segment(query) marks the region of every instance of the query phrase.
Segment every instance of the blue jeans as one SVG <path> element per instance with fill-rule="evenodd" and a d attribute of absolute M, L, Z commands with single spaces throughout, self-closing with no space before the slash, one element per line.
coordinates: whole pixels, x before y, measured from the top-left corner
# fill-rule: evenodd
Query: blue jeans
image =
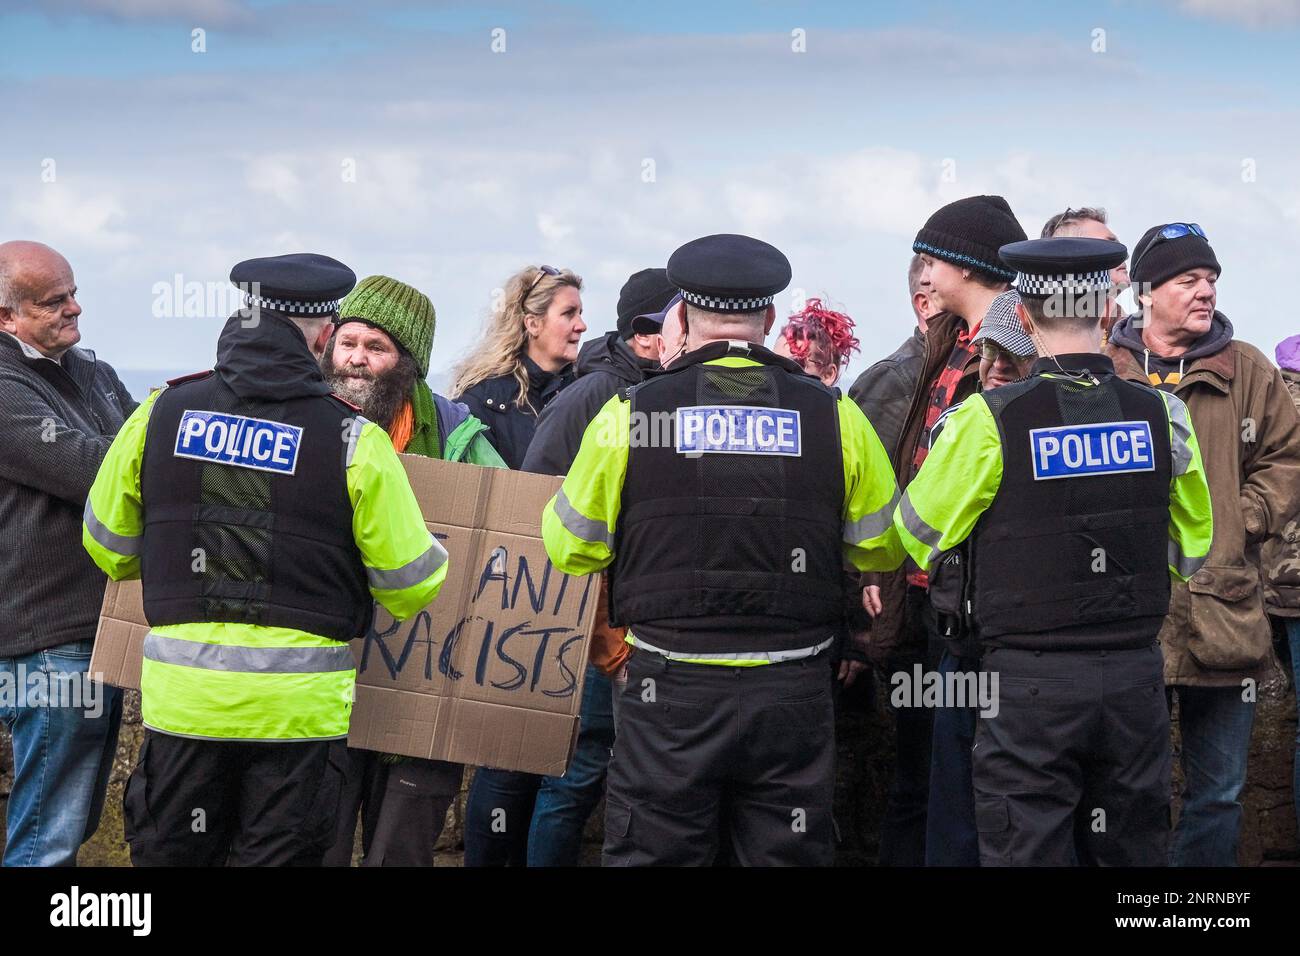
<path fill-rule="evenodd" d="M 481 767 L 475 772 L 466 800 L 464 867 L 526 866 L 528 836 L 534 804 L 541 778 L 535 774 Z"/>
<path fill-rule="evenodd" d="M 574 866 L 578 864 L 582 834 L 589 816 L 601 799 L 614 740 L 614 723 L 611 679 L 588 663 L 580 712 L 580 728 L 574 754 L 563 777 L 543 776 L 534 809 L 528 842 L 527 866 Z"/>
<path fill-rule="evenodd" d="M 1181 760 L 1185 781 L 1182 796 L 1182 811 L 1171 842 L 1170 863 L 1174 866 L 1235 866 L 1238 840 L 1243 811 L 1240 796 L 1246 781 L 1248 753 L 1255 711 L 1254 701 L 1243 701 L 1243 687 L 1200 687 L 1178 686 L 1170 689 L 1178 695 L 1182 745 Z"/>
<path fill-rule="evenodd" d="M 925 843 L 925 865 L 930 866 L 955 866 L 976 867 L 980 866 L 979 835 L 976 823 L 972 749 L 978 721 L 978 707 L 957 707 L 952 700 L 945 699 L 942 706 L 934 712 Z M 979 661 L 955 657 L 945 649 L 939 665 L 939 673 L 978 672 Z"/>
<path fill-rule="evenodd" d="M 1293 683 L 1297 696 L 1297 708 L 1300 712 L 1300 618 L 1291 618 L 1286 620 L 1286 630 L 1289 640 L 1293 673 Z M 1293 793 L 1297 822 L 1297 826 L 1300 827 L 1300 731 L 1298 731 L 1296 745 L 1296 756 L 1293 774 Z"/>
<path fill-rule="evenodd" d="M 11 658 L 0 658 L 0 716 L 11 735 L 14 755 L 14 781 L 8 803 L 3 866 L 75 866 L 78 848 L 97 828 L 116 747 L 121 711 L 121 691 L 87 678 L 93 641 L 85 639 Z"/>

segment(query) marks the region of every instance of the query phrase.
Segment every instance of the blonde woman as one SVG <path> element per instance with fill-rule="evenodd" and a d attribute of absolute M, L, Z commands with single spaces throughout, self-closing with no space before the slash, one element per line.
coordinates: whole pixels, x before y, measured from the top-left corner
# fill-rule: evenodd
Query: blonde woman
<path fill-rule="evenodd" d="M 488 438 L 511 469 L 519 469 L 534 433 L 538 414 L 574 377 L 573 368 L 583 333 L 588 329 L 582 319 L 581 278 L 572 272 L 543 265 L 527 267 L 508 279 L 500 307 L 492 314 L 484 340 L 455 368 L 452 396 L 469 406 L 471 413 L 489 426 Z"/>

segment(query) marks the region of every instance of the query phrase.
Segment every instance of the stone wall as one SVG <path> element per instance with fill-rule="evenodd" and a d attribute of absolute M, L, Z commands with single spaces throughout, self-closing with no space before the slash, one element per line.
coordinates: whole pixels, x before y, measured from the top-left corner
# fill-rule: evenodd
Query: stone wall
<path fill-rule="evenodd" d="M 1250 758 L 1249 784 L 1245 796 L 1245 814 L 1239 859 L 1243 865 L 1300 861 L 1300 853 L 1292 795 L 1293 754 L 1296 735 L 1295 694 L 1282 672 L 1261 687 Z M 884 706 L 886 689 L 877 677 L 874 695 L 859 695 L 859 706 L 841 708 L 839 719 L 839 763 L 836 796 L 836 817 L 842 835 L 838 862 L 842 865 L 871 865 L 875 860 L 884 799 L 892 774 L 894 744 L 892 722 Z M 124 718 L 101 826 L 79 855 L 81 865 L 129 866 L 129 853 L 123 837 L 121 811 L 122 791 L 142 740 L 138 693 L 130 692 L 125 701 Z M 463 823 L 465 789 L 449 812 L 448 825 L 439 843 L 439 864 L 457 865 L 463 851 Z M 5 807 L 11 784 L 12 758 L 7 734 L 0 730 L 0 812 Z M 587 831 L 583 863 L 598 864 L 602 811 L 598 809 Z M 1179 784 L 1175 760 L 1175 814 Z M 1180 746 L 1175 713 L 1174 747 Z"/>

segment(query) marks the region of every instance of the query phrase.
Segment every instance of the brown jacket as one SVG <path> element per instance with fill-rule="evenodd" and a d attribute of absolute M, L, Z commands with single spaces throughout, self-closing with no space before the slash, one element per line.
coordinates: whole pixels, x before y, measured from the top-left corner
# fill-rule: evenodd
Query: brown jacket
<path fill-rule="evenodd" d="M 1174 582 L 1169 612 L 1160 633 L 1167 684 L 1190 686 L 1238 686 L 1246 678 L 1262 679 L 1273 665 L 1271 631 L 1265 612 L 1260 570 L 1260 545 L 1265 538 L 1280 531 L 1300 505 L 1300 420 L 1279 372 L 1257 348 L 1233 339 L 1222 351 L 1192 361 L 1174 392 L 1188 407 L 1204 461 L 1213 505 L 1214 537 L 1205 565 L 1187 582 Z M 1133 353 L 1112 343 L 1106 347 L 1119 375 L 1137 381 L 1148 381 Z"/>
<path fill-rule="evenodd" d="M 912 462 L 918 444 L 922 437 L 931 388 L 947 362 L 966 321 L 945 311 L 929 320 L 919 377 L 915 383 L 896 446 L 886 449 L 893 464 L 900 490 L 905 488 L 915 475 Z M 905 561 L 904 567 L 894 572 L 865 574 L 862 580 L 863 585 L 875 584 L 880 586 L 883 611 L 871 624 L 867 654 L 871 662 L 882 668 L 891 668 L 923 659 L 925 654 L 925 632 L 920 622 L 909 620 L 905 599 L 907 590 L 906 576 L 911 564 Z M 977 354 L 966 366 L 954 394 L 952 405 L 962 401 L 978 390 L 979 359 Z"/>
<path fill-rule="evenodd" d="M 1300 513 L 1293 513 L 1280 532 L 1269 538 L 1262 548 L 1262 568 L 1264 576 L 1266 606 L 1269 612 L 1280 617 L 1300 617 Z M 1296 407 L 1300 411 L 1300 372 L 1284 369 L 1281 373 Z"/>

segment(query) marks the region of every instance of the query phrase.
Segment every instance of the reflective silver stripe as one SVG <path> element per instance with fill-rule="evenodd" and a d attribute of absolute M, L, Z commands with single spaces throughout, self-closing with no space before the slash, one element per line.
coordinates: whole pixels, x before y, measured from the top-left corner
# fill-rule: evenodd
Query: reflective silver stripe
<path fill-rule="evenodd" d="M 148 729 L 172 736 L 198 740 L 254 742 L 262 743 L 271 742 L 296 742 L 338 740 L 347 740 L 348 734 L 333 735 L 324 737 L 287 737 L 283 738 L 267 737 L 224 737 L 184 733 L 171 729 L 167 729 L 153 725 L 142 719 L 141 724 Z"/>
<path fill-rule="evenodd" d="M 143 655 L 146 660 L 214 671 L 268 673 L 310 673 L 348 671 L 355 666 L 349 645 L 324 646 L 254 647 L 220 645 L 164 636 L 151 632 L 145 638 Z"/>
<path fill-rule="evenodd" d="M 1175 396 L 1166 393 L 1166 403 L 1172 428 L 1171 447 L 1173 470 L 1173 477 L 1184 475 L 1192 462 L 1193 454 L 1190 443 L 1192 428 L 1187 409 L 1184 403 Z"/>
<path fill-rule="evenodd" d="M 904 492 L 901 499 L 900 508 L 904 526 L 917 540 L 930 547 L 931 551 L 927 559 L 927 565 L 938 556 L 942 533 L 929 525 L 918 515 L 913 506 L 908 493 Z"/>
<path fill-rule="evenodd" d="M 1189 558 L 1183 555 L 1181 548 L 1178 542 L 1170 538 L 1168 544 L 1168 564 L 1177 570 L 1180 576 L 1184 578 L 1189 578 L 1203 566 L 1209 555 Z"/>
<path fill-rule="evenodd" d="M 88 496 L 83 513 L 83 520 L 92 538 L 100 545 L 118 554 L 126 556 L 136 556 L 140 554 L 142 547 L 142 536 L 127 536 L 119 535 L 111 531 L 98 519 L 93 510 L 91 501 Z"/>
<path fill-rule="evenodd" d="M 350 466 L 353 460 L 361 433 L 365 425 L 369 424 L 369 420 L 358 414 L 351 420 L 346 438 L 347 442 L 345 457 L 345 468 Z"/>
<path fill-rule="evenodd" d="M 430 545 L 423 554 L 399 568 L 384 571 L 366 566 L 367 577 L 371 587 L 380 590 L 399 590 L 410 587 L 427 579 L 446 563 L 448 556 L 447 552 L 438 540 L 430 534 Z"/>
<path fill-rule="evenodd" d="M 576 510 L 570 502 L 562 486 L 556 495 L 555 504 L 556 513 L 565 529 L 583 541 L 591 543 L 604 543 L 612 552 L 614 541 L 614 535 L 610 533 L 605 522 L 586 517 Z"/>
<path fill-rule="evenodd" d="M 828 648 L 834 642 L 832 638 L 811 647 L 782 651 L 765 651 L 722 653 L 700 653 L 667 651 L 653 646 L 629 634 L 629 642 L 639 649 L 654 652 L 672 660 L 734 661 L 739 662 L 758 661 L 766 663 L 776 663 L 807 658 L 815 655 Z"/>
<path fill-rule="evenodd" d="M 854 521 L 845 523 L 843 537 L 846 542 L 854 544 L 874 538 L 886 532 L 892 525 L 893 513 L 899 502 L 899 495 L 896 490 L 894 494 L 885 506 Z"/>

